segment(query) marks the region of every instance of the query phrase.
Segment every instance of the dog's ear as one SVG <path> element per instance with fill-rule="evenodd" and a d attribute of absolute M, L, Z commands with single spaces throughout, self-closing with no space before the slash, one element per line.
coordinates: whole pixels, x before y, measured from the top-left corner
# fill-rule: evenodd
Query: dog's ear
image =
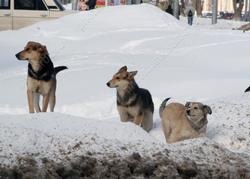
<path fill-rule="evenodd" d="M 192 102 L 186 102 L 185 107 L 189 107 L 191 103 Z"/>
<path fill-rule="evenodd" d="M 132 71 L 130 73 L 129 71 L 129 76 L 130 80 L 132 78 L 134 78 L 134 77 L 137 73 L 139 71 Z"/>
<path fill-rule="evenodd" d="M 43 44 L 44 53 L 47 54 L 48 54 L 48 51 L 46 46 L 44 45 Z"/>
<path fill-rule="evenodd" d="M 250 91 L 250 85 L 249 87 L 243 92 L 247 92 Z"/>
<path fill-rule="evenodd" d="M 43 45 L 39 47 L 38 50 L 40 52 L 44 54 L 48 54 L 47 47 L 44 45 Z"/>
<path fill-rule="evenodd" d="M 127 66 L 122 66 L 124 67 L 120 68 L 119 72 L 118 70 L 119 74 L 121 72 L 126 72 L 127 70 Z"/>
<path fill-rule="evenodd" d="M 203 107 L 204 111 L 206 114 L 210 114 L 211 115 L 212 114 L 212 110 L 208 105 L 204 105 Z"/>

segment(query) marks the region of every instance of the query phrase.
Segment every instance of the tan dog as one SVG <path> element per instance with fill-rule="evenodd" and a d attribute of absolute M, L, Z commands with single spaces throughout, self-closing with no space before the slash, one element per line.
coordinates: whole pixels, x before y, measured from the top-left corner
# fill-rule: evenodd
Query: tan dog
<path fill-rule="evenodd" d="M 166 106 L 167 101 L 171 98 L 166 98 L 162 103 L 160 107 L 159 113 L 162 120 L 162 125 L 164 133 L 166 140 L 168 143 L 172 143 L 183 140 L 203 136 L 205 135 L 208 121 L 207 120 L 207 114 L 212 114 L 212 111 L 210 107 L 201 103 L 197 102 L 187 102 L 184 107 L 184 105 L 179 103 L 171 103 Z"/>
<path fill-rule="evenodd" d="M 137 71 L 128 72 L 126 65 L 119 70 L 107 84 L 108 87 L 112 88 L 116 88 L 117 92 L 117 108 L 120 115 L 121 121 L 125 122 L 129 121 L 133 122 L 138 125 L 142 126 L 144 130 L 148 132 L 152 129 L 153 125 L 153 118 L 154 106 L 150 92 L 148 90 L 141 88 L 139 88 L 134 79 L 134 77 L 137 73 Z"/>
<path fill-rule="evenodd" d="M 38 112 L 46 112 L 50 102 L 50 111 L 53 112 L 54 110 L 56 99 L 56 74 L 62 70 L 67 69 L 67 67 L 65 66 L 54 67 L 54 66 L 49 56 L 46 46 L 41 45 L 40 43 L 34 42 L 28 42 L 24 49 L 16 55 L 18 60 L 24 60 L 29 62 L 28 67 L 27 88 L 27 92 L 29 108 L 29 113 L 34 113 L 34 108 Z M 42 110 L 40 109 L 39 100 L 40 95 L 44 96 L 43 97 L 43 105 Z"/>

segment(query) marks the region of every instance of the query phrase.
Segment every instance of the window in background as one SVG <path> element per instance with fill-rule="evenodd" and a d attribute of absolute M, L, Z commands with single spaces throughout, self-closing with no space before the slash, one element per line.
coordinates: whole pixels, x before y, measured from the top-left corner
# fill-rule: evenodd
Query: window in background
<path fill-rule="evenodd" d="M 42 0 L 15 0 L 15 6 L 14 4 L 15 8 L 14 6 L 15 9 L 24 10 L 47 10 L 46 6 L 45 5 Z"/>
<path fill-rule="evenodd" d="M 10 0 L 0 0 L 0 9 L 10 9 Z"/>

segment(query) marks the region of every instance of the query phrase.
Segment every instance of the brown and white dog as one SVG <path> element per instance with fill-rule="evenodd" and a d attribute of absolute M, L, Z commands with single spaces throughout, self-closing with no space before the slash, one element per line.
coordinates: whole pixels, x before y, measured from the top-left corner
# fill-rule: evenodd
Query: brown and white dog
<path fill-rule="evenodd" d="M 17 59 L 20 60 L 28 61 L 28 67 L 27 88 L 27 92 L 29 108 L 30 113 L 39 112 L 46 112 L 50 102 L 50 111 L 53 112 L 54 110 L 56 99 L 56 74 L 62 70 L 67 69 L 67 66 L 59 66 L 54 68 L 54 66 L 49 56 L 46 46 L 36 42 L 28 42 L 24 49 L 20 52 L 16 54 Z M 41 110 L 39 103 L 40 94 L 43 96 L 43 106 Z"/>
<path fill-rule="evenodd" d="M 112 88 L 116 88 L 117 92 L 117 108 L 120 115 L 120 117 L 121 121 L 125 122 L 129 121 L 133 122 L 138 125 L 142 126 L 142 128 L 148 132 L 152 129 L 153 125 L 153 118 L 154 106 L 151 95 L 149 91 L 145 89 L 139 88 L 134 79 L 134 77 L 137 73 L 137 71 L 128 72 L 126 65 L 119 70 L 107 84 L 108 87 Z"/>
<path fill-rule="evenodd" d="M 201 103 L 197 102 L 187 102 L 184 107 L 184 105 L 179 103 L 171 103 L 166 106 L 167 101 L 171 98 L 166 98 L 162 103 L 159 110 L 160 116 L 162 120 L 162 125 L 164 133 L 166 140 L 168 143 L 172 143 L 183 140 L 188 139 L 204 136 L 205 135 L 208 121 L 207 118 L 207 114 L 212 114 L 212 111 L 210 107 Z"/>

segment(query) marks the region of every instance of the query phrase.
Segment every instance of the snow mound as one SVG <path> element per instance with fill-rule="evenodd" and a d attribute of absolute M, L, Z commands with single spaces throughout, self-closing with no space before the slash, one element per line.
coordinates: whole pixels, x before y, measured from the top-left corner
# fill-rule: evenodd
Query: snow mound
<path fill-rule="evenodd" d="M 37 24 L 33 25 L 33 27 L 29 27 L 23 30 L 33 30 L 39 32 L 45 36 L 52 36 L 56 33 L 55 29 L 59 30 L 63 27 L 64 34 L 66 39 L 67 39 L 66 35 L 69 34 L 68 40 L 80 40 L 78 36 L 82 34 L 83 31 L 89 33 L 88 37 L 81 37 L 84 38 L 89 38 L 93 35 L 100 35 L 104 33 L 111 33 L 123 31 L 126 32 L 130 32 L 144 30 L 151 31 L 157 29 L 173 30 L 182 29 L 187 25 L 184 25 L 178 21 L 172 16 L 165 12 L 161 11 L 156 7 L 152 5 L 146 4 L 140 4 L 142 5 L 126 6 L 111 6 L 104 8 L 99 8 L 92 11 L 85 11 L 69 15 L 61 18 L 61 19 L 48 22 L 44 22 Z M 76 30 L 72 35 L 72 29 Z M 96 32 L 97 28 L 99 32 Z"/>
<path fill-rule="evenodd" d="M 95 169 L 99 166 L 100 170 L 92 172 L 91 176 L 95 174 L 106 173 L 108 168 L 117 168 L 108 172 L 110 175 L 117 174 L 120 176 L 126 171 L 126 175 L 133 176 L 138 174 L 127 172 L 127 166 L 132 167 L 132 170 L 137 170 L 138 166 L 143 166 L 138 172 L 146 176 L 150 174 L 156 178 L 160 178 L 164 173 L 172 171 L 170 175 L 188 175 L 188 171 L 192 171 L 193 175 L 210 177 L 230 175 L 238 176 L 247 176 L 249 169 L 249 162 L 250 156 L 247 155 L 234 153 L 220 146 L 207 138 L 194 139 L 181 142 L 172 145 L 168 145 L 158 142 L 141 128 L 131 123 L 110 122 L 91 119 L 85 119 L 57 113 L 46 113 L 48 114 L 24 115 L 13 116 L 9 115 L 0 115 L 0 141 L 1 145 L 0 150 L 0 163 L 1 176 L 3 176 L 5 170 L 9 171 L 7 176 L 11 175 L 11 171 L 17 174 L 27 175 L 30 170 L 29 175 L 44 175 L 49 171 L 48 175 L 52 175 L 52 171 L 58 174 L 66 175 L 63 171 L 68 170 L 86 172 L 91 168 Z M 139 163 L 136 166 L 134 162 Z M 43 171 L 42 173 L 37 171 Z"/>
<path fill-rule="evenodd" d="M 28 155 L 41 158 L 46 157 L 55 160 L 62 160 L 67 155 L 78 152 L 82 154 L 89 152 L 118 153 L 122 150 L 122 145 L 142 145 L 139 147 L 142 151 L 144 146 L 155 144 L 155 139 L 139 127 L 131 123 L 110 122 L 104 122 L 97 120 L 79 118 L 61 114 L 53 113 L 55 114 L 46 114 L 22 115 L 17 116 L 13 115 L 0 115 L 0 144 L 1 142 L 0 156 L 1 164 L 5 164 L 14 163 L 18 157 Z"/>
<path fill-rule="evenodd" d="M 207 136 L 219 144 L 235 152 L 241 153 L 245 153 L 250 155 L 250 117 L 249 113 L 250 109 L 250 98 L 249 94 L 238 96 L 233 96 L 220 99 L 216 101 L 210 102 L 213 110 L 213 114 L 210 118 L 208 126 Z"/>

